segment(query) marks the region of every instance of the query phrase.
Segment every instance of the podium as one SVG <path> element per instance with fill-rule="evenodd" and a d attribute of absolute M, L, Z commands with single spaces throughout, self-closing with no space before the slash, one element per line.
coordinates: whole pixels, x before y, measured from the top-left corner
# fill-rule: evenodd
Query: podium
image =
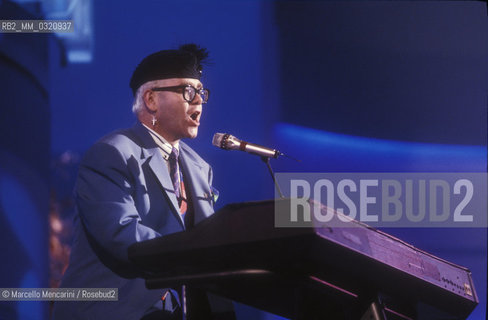
<path fill-rule="evenodd" d="M 477 305 L 478 301 L 469 270 L 429 254 L 385 233 L 353 220 L 338 226 L 330 224 L 317 225 L 305 228 L 275 227 L 276 217 L 288 214 L 291 204 L 289 199 L 232 204 L 226 206 L 190 230 L 134 244 L 129 249 L 129 259 L 143 271 L 147 288 L 165 288 L 186 285 L 198 286 L 212 293 L 291 319 L 465 319 Z"/>

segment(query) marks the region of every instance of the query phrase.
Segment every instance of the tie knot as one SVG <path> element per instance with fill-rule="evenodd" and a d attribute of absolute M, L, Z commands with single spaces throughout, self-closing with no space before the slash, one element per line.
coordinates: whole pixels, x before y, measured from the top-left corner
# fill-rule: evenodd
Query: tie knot
<path fill-rule="evenodd" d="M 179 152 L 177 148 L 173 147 L 172 146 L 172 151 L 169 157 L 177 161 L 179 156 Z"/>

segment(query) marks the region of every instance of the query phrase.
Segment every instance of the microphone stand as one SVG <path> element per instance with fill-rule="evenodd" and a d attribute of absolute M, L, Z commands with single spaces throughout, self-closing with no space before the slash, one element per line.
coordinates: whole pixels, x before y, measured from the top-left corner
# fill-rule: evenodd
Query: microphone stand
<path fill-rule="evenodd" d="M 283 199 L 285 198 L 276 180 L 275 175 L 270 165 L 269 160 L 270 160 L 269 157 L 263 156 L 261 156 L 261 160 L 266 163 L 267 166 L 270 174 L 273 180 L 277 190 L 279 194 L 281 199 Z"/>

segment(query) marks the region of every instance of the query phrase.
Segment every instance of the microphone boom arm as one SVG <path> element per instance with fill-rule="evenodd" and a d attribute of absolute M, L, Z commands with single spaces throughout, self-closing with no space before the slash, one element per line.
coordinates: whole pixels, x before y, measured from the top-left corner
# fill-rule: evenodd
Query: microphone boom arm
<path fill-rule="evenodd" d="M 277 190 L 279 194 L 281 199 L 283 199 L 285 198 L 276 180 L 274 172 L 271 167 L 270 163 L 269 162 L 270 158 L 268 157 L 262 156 L 261 159 L 264 163 L 265 162 L 268 168 L 270 174 L 273 180 Z"/>

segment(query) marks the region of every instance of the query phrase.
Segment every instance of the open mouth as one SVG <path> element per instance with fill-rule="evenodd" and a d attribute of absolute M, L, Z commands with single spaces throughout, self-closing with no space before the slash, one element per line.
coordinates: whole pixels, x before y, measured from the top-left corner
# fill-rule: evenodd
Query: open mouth
<path fill-rule="evenodd" d="M 190 117 L 193 121 L 198 122 L 199 117 L 200 113 L 199 111 L 196 111 L 190 115 Z"/>

